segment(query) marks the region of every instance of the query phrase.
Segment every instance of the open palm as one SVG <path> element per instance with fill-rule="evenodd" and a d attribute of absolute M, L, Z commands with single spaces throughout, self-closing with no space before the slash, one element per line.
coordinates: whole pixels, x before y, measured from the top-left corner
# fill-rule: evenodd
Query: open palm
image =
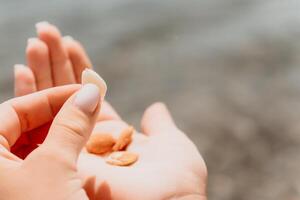
<path fill-rule="evenodd" d="M 106 163 L 103 157 L 83 151 L 79 157 L 78 166 L 81 172 L 87 177 L 87 184 L 96 184 L 95 190 L 87 191 L 91 199 L 133 200 L 138 199 L 150 200 L 157 199 L 205 199 L 206 177 L 207 175 L 205 163 L 192 142 L 175 125 L 169 113 L 163 104 L 157 103 L 147 109 L 142 120 L 142 133 L 134 133 L 133 140 L 127 150 L 139 154 L 139 159 L 136 163 L 129 167 L 123 167 L 113 166 Z M 69 83 L 79 82 L 81 71 L 87 66 L 92 66 L 85 52 L 78 42 L 70 38 L 62 39 L 57 28 L 52 25 L 44 23 L 38 27 L 38 36 L 40 37 L 30 41 L 27 48 L 27 56 L 29 68 L 25 67 L 19 67 L 15 69 L 15 87 L 16 95 L 21 95 L 33 92 L 37 90 Z M 117 134 L 127 126 L 109 104 L 104 104 L 101 111 L 98 122 L 93 133 L 108 131 Z M 61 69 L 65 70 L 64 77 L 59 72 Z M 58 59 L 61 66 L 54 66 Z M 37 66 L 37 64 L 44 66 L 49 70 Z M 95 183 L 92 183 L 94 175 L 96 176 Z"/>
<path fill-rule="evenodd" d="M 143 118 L 142 123 L 143 130 L 145 134 L 135 133 L 133 141 L 127 150 L 139 154 L 139 159 L 136 163 L 129 167 L 121 167 L 108 165 L 103 157 L 83 152 L 80 156 L 78 164 L 80 170 L 88 174 L 97 176 L 96 183 L 98 190 L 94 196 L 95 199 L 100 199 L 104 196 L 108 199 L 118 199 L 122 200 L 137 199 L 151 200 L 156 199 L 167 199 L 189 197 L 192 199 L 204 199 L 205 192 L 206 172 L 206 167 L 201 157 L 193 143 L 179 130 L 175 126 L 168 112 L 163 104 L 157 103 L 148 108 Z M 109 132 L 118 133 L 127 126 L 125 123 L 120 121 L 105 121 L 97 124 L 94 130 L 94 135 L 98 132 Z"/>

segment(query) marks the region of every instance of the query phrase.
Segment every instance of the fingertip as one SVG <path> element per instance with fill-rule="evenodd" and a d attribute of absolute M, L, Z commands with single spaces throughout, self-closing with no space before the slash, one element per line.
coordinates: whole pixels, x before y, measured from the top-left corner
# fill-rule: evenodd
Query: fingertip
<path fill-rule="evenodd" d="M 154 112 L 161 111 L 168 112 L 167 105 L 166 107 L 165 103 L 161 102 L 156 102 L 154 103 L 147 108 L 145 112 Z"/>
<path fill-rule="evenodd" d="M 162 102 L 156 102 L 151 105 L 145 110 L 144 115 L 143 117 L 147 118 L 151 118 L 158 115 L 163 114 L 168 116 L 169 118 L 170 116 L 170 114 L 166 105 Z"/>
<path fill-rule="evenodd" d="M 84 49 L 80 43 L 81 42 L 79 42 L 72 37 L 68 35 L 62 38 L 65 48 L 67 49 L 70 56 L 74 55 L 78 57 L 82 57 L 82 52 L 85 52 Z M 82 59 L 84 58 L 79 58 Z"/>
<path fill-rule="evenodd" d="M 164 103 L 160 102 L 156 102 L 150 106 L 146 109 L 142 118 L 141 125 L 143 132 L 147 134 L 155 134 L 160 132 L 164 132 L 166 130 L 170 128 L 174 128 L 176 126 L 175 125 L 172 118 L 170 113 L 167 107 Z"/>
<path fill-rule="evenodd" d="M 48 21 L 39 21 L 41 22 L 37 22 L 35 25 L 36 29 L 38 30 L 50 24 Z"/>
<path fill-rule="evenodd" d="M 63 40 L 66 42 L 74 42 L 75 41 L 73 37 L 69 35 L 65 35 L 67 36 L 63 36 Z"/>
<path fill-rule="evenodd" d="M 96 109 L 100 102 L 101 96 L 99 88 L 96 85 L 92 84 L 88 83 L 90 84 L 85 84 L 79 91 L 76 95 L 76 96 L 73 103 L 76 106 L 84 112 L 88 114 L 93 113 L 94 113 Z"/>
<path fill-rule="evenodd" d="M 73 51 L 71 52 L 75 52 L 79 50 L 78 49 L 82 50 L 80 49 L 83 48 L 80 43 L 71 36 L 67 35 L 62 38 L 65 46 L 67 49 Z"/>
<path fill-rule="evenodd" d="M 52 40 L 57 40 L 61 38 L 61 34 L 58 28 L 55 26 L 49 23 L 44 21 L 45 22 L 38 22 L 36 25 L 36 30 L 38 35 L 40 39 L 47 41 Z"/>
<path fill-rule="evenodd" d="M 27 44 L 26 51 L 27 59 L 36 59 L 36 58 L 41 56 L 48 55 L 48 48 L 46 44 L 38 38 L 30 38 L 27 40 Z"/>
<path fill-rule="evenodd" d="M 26 67 L 24 65 L 20 64 L 15 64 L 14 67 L 14 71 L 17 75 L 18 74 L 23 71 L 26 71 Z"/>
<path fill-rule="evenodd" d="M 36 91 L 35 80 L 34 75 L 30 68 L 27 67 L 21 64 L 17 64 L 15 65 L 14 66 L 14 71 L 15 89 L 15 95 L 18 96 L 22 96 Z"/>
<path fill-rule="evenodd" d="M 27 45 L 31 44 L 32 43 L 33 43 L 38 40 L 38 38 L 32 37 L 33 38 L 28 38 L 27 41 Z"/>

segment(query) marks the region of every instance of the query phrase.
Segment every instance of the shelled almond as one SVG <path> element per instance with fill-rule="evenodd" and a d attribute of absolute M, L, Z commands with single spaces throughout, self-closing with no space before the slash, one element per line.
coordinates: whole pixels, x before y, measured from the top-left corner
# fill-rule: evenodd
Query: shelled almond
<path fill-rule="evenodd" d="M 111 165 L 122 166 L 129 166 L 136 162 L 138 159 L 138 155 L 135 153 L 130 152 L 126 151 L 118 151 L 110 154 L 106 160 L 107 163 Z"/>
<path fill-rule="evenodd" d="M 113 137 L 110 133 L 102 133 L 98 134 L 95 134 L 90 137 L 86 145 L 86 148 L 88 152 L 95 154 L 104 154 L 112 151 L 113 148 L 116 143 L 115 139 Z"/>
<path fill-rule="evenodd" d="M 128 126 L 128 127 L 124 129 L 121 133 L 119 137 L 116 141 L 115 145 L 113 147 L 113 151 L 118 151 L 125 150 L 128 145 L 132 142 L 132 137 L 134 130 L 135 129 L 131 126 Z"/>
<path fill-rule="evenodd" d="M 90 83 L 97 85 L 95 86 L 98 86 L 102 100 L 104 99 L 107 90 L 107 86 L 105 82 L 101 77 L 101 76 L 96 73 L 96 72 L 91 69 L 86 69 L 82 72 L 81 81 L 82 85 Z"/>
<path fill-rule="evenodd" d="M 91 135 L 86 145 L 86 150 L 91 153 L 104 156 L 108 154 L 110 155 L 106 158 L 106 162 L 111 165 L 122 166 L 127 166 L 131 165 L 137 161 L 138 157 L 139 156 L 135 153 L 125 151 L 128 146 L 132 141 L 132 137 L 134 130 L 133 126 L 129 126 L 123 130 L 118 138 L 115 139 L 111 133 L 99 133 Z M 82 72 L 82 84 L 86 84 L 91 83 L 97 85 L 100 91 L 101 96 L 102 100 L 103 100 L 106 93 L 107 87 L 105 82 L 97 73 L 90 69 L 87 69 Z"/>

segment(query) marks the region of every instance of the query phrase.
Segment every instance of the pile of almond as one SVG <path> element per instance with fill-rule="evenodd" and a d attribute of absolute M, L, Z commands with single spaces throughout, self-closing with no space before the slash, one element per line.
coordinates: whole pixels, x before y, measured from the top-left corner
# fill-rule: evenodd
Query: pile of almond
<path fill-rule="evenodd" d="M 98 155 L 107 156 L 108 154 L 106 161 L 108 164 L 120 166 L 127 166 L 131 165 L 137 161 L 138 157 L 138 155 L 134 153 L 126 151 L 127 146 L 132 142 L 132 137 L 134 130 L 133 126 L 129 126 L 122 131 L 120 135 L 117 139 L 114 138 L 111 133 L 101 133 L 93 134 L 90 138 L 86 145 L 86 148 L 89 153 L 98 154 Z"/>
<path fill-rule="evenodd" d="M 132 141 L 132 136 L 134 132 L 134 128 L 131 126 L 126 127 L 121 133 L 118 138 L 114 138 L 111 133 L 99 133 L 91 135 L 86 145 L 86 148 L 89 153 L 97 154 L 98 155 L 107 156 L 106 161 L 109 165 L 124 166 L 129 166 L 135 163 L 138 159 L 138 155 L 134 153 L 125 150 Z M 104 98 L 107 88 L 105 82 L 97 73 L 89 69 L 85 69 L 82 74 L 82 84 L 92 83 L 98 86 L 102 98 Z"/>

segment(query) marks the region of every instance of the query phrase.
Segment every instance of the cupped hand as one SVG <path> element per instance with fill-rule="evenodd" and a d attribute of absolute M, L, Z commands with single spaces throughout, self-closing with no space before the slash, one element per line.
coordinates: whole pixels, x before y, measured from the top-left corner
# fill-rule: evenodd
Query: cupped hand
<path fill-rule="evenodd" d="M 130 167 L 120 167 L 108 165 L 103 157 L 88 153 L 84 150 L 80 155 L 78 165 L 81 172 L 86 178 L 86 189 L 90 199 L 125 200 L 129 199 L 133 200 L 138 199 L 148 200 L 175 199 L 206 199 L 205 191 L 206 187 L 206 179 L 207 173 L 205 163 L 192 142 L 188 139 L 186 135 L 175 126 L 169 113 L 163 104 L 158 103 L 147 109 L 142 120 L 142 133 L 135 133 L 133 141 L 128 150 L 139 154 L 139 161 Z M 89 59 L 80 44 L 70 37 L 62 38 L 57 28 L 50 24 L 44 23 L 38 25 L 38 38 L 29 40 L 26 53 L 29 67 L 15 67 L 15 87 L 16 95 L 21 95 L 60 84 L 68 84 L 74 82 L 74 79 L 70 77 L 75 77 L 75 83 L 80 81 L 79 75 L 85 66 L 91 66 Z M 127 125 L 109 104 L 104 102 L 95 128 L 92 134 L 100 132 L 107 131 L 117 134 L 121 132 Z M 59 62 L 67 66 L 71 63 L 72 68 L 66 67 L 68 70 L 69 78 L 60 77 L 60 65 L 54 66 L 54 60 L 59 60 L 59 58 L 64 58 L 64 62 Z M 34 139 L 29 139 L 29 143 L 35 143 Z M 96 181 L 96 187 L 94 187 L 94 181 Z M 56 80 L 61 80 L 58 84 Z M 96 174 L 97 178 L 93 179 Z"/>
<path fill-rule="evenodd" d="M 0 121 L 1 119 L 0 133 L 0 199 L 11 200 L 38 200 L 42 199 L 75 200 L 80 200 L 89 199 L 83 187 L 81 176 L 78 172 L 76 164 L 78 156 L 89 137 L 95 124 L 100 108 L 100 94 L 99 90 L 95 85 L 87 84 L 78 91 L 79 87 L 78 85 L 63 86 L 46 90 L 21 97 L 10 100 L 0 105 Z M 31 132 L 38 133 L 44 125 L 54 120 L 45 140 L 39 147 L 32 152 L 23 160 L 11 153 L 10 149 L 15 143 L 21 135 Z"/>
<path fill-rule="evenodd" d="M 135 133 L 133 137 L 133 141 L 126 150 L 132 152 L 139 154 L 139 160 L 131 166 L 127 167 L 114 166 L 106 163 L 104 157 L 84 152 L 80 154 L 78 165 L 79 170 L 87 176 L 96 175 L 97 179 L 96 182 L 97 190 L 88 192 L 91 199 L 126 200 L 140 199 L 143 200 L 157 200 L 178 199 L 187 200 L 206 199 L 206 182 L 207 172 L 205 164 L 195 145 L 189 140 L 185 134 L 176 127 L 168 111 L 164 105 L 160 103 L 156 103 L 148 108 L 145 112 L 142 121 L 142 133 Z M 92 134 L 96 134 L 100 132 L 110 132 L 116 135 L 122 131 L 127 126 L 125 122 L 117 120 L 104 121 L 97 124 Z"/>

